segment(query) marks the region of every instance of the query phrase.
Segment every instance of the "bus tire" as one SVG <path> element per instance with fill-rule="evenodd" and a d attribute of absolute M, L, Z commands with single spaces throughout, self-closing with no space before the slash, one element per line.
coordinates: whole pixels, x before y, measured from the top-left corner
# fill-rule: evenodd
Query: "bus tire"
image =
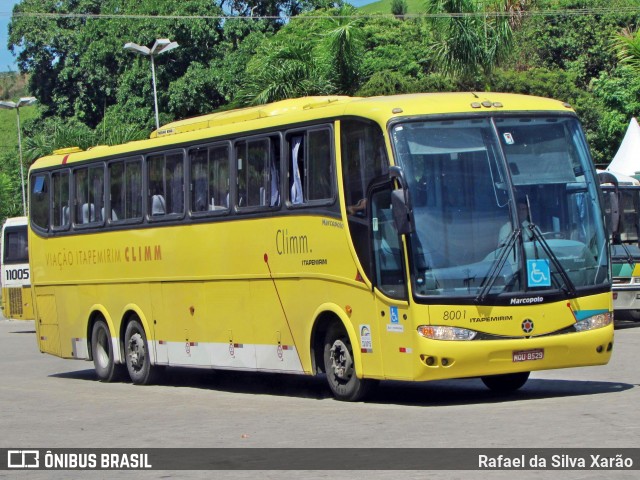
<path fill-rule="evenodd" d="M 122 366 L 115 363 L 112 340 L 108 326 L 104 320 L 98 320 L 93 325 L 91 337 L 91 351 L 95 370 L 99 380 L 103 382 L 111 382 L 119 378 L 122 371 Z"/>
<path fill-rule="evenodd" d="M 516 391 L 526 383 L 531 372 L 520 372 L 518 373 L 485 376 L 481 377 L 482 381 L 490 390 L 501 393 L 507 393 Z"/>
<path fill-rule="evenodd" d="M 324 350 L 324 363 L 327 380 L 332 393 L 337 400 L 346 401 L 359 401 L 367 395 L 374 384 L 374 380 L 366 380 L 357 378 L 352 346 L 349 339 L 348 335 L 342 326 L 338 324 L 333 324 L 328 330 L 325 337 Z"/>
<path fill-rule="evenodd" d="M 133 320 L 128 323 L 125 333 L 125 344 L 124 346 L 127 370 L 133 383 L 139 385 L 147 385 L 155 382 L 157 369 L 151 365 L 150 353 L 146 336 L 144 329 L 138 320 Z"/>

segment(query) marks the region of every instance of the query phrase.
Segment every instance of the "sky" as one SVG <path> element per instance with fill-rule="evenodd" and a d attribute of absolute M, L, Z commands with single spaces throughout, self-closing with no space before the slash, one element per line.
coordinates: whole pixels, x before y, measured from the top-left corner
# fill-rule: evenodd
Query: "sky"
<path fill-rule="evenodd" d="M 7 47 L 8 37 L 8 27 L 13 7 L 20 0 L 0 0 L 0 72 L 10 70 L 17 71 L 17 67 L 15 63 L 15 59 L 9 51 Z"/>
<path fill-rule="evenodd" d="M 10 19 L 13 6 L 21 0 L 0 0 L 0 72 L 9 71 L 17 71 L 17 67 L 14 56 L 9 51 L 7 46 L 8 38 L 8 26 Z M 349 2 L 355 6 L 363 6 L 376 0 L 352 0 Z"/>

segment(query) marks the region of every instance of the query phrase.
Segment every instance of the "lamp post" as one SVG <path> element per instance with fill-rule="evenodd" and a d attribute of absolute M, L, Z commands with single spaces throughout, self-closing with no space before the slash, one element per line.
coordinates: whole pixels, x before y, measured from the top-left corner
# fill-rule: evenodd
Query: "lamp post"
<path fill-rule="evenodd" d="M 152 47 L 150 48 L 130 42 L 124 45 L 124 49 L 139 54 L 145 55 L 150 57 L 152 74 L 152 78 L 154 99 L 155 113 L 156 129 L 159 129 L 159 120 L 155 72 L 154 57 L 160 54 L 178 47 L 179 46 L 177 42 L 173 42 L 168 39 L 157 39 Z"/>
<path fill-rule="evenodd" d="M 21 131 L 19 111 L 21 107 L 34 104 L 36 101 L 36 97 L 21 97 L 18 102 L 4 101 L 0 101 L 0 108 L 5 109 L 16 109 L 17 119 L 18 143 L 21 181 L 23 212 L 26 217 L 27 214 L 25 188 L 24 176 L 23 157 L 21 142 Z"/>

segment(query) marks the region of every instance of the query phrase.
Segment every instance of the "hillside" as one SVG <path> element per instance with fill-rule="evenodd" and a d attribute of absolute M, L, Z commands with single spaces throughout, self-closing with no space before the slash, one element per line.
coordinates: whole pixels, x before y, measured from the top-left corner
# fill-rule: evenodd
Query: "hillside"
<path fill-rule="evenodd" d="M 21 97 L 30 95 L 27 89 L 27 77 L 14 72 L 0 73 L 0 100 L 5 100 L 16 101 Z M 0 136 L 0 153 L 7 151 L 13 150 L 17 148 L 17 125 L 16 112 L 13 110 L 0 109 L 0 132 L 4 132 Z M 20 118 L 22 123 L 36 116 L 36 108 L 29 107 L 20 110 Z"/>
<path fill-rule="evenodd" d="M 361 7 L 360 6 L 359 11 L 365 14 L 374 14 L 378 13 L 389 14 L 391 13 L 391 8 L 392 0 L 380 0 Z M 424 13 L 426 9 L 425 4 L 425 0 L 407 0 L 408 14 L 415 14 Z"/>

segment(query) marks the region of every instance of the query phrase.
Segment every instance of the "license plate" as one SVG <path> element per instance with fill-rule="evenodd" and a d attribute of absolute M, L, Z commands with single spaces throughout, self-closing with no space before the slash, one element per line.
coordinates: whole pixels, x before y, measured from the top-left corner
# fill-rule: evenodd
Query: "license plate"
<path fill-rule="evenodd" d="M 533 361 L 538 360 L 542 360 L 544 357 L 544 349 L 531 349 L 533 350 L 513 351 L 513 362 Z"/>

